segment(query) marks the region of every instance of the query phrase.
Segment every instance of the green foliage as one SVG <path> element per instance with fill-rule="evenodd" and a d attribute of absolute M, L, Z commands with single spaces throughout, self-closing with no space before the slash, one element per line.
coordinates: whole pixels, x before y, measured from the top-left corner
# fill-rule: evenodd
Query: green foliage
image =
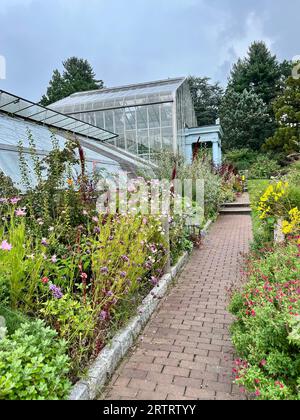
<path fill-rule="evenodd" d="M 296 152 L 300 152 L 300 78 L 298 79 L 291 77 L 287 80 L 285 91 L 274 101 L 274 110 L 276 117 L 277 125 L 277 129 L 273 137 L 271 137 L 266 141 L 265 150 L 283 151 L 287 155 Z"/>
<path fill-rule="evenodd" d="M 244 90 L 252 91 L 259 96 L 265 104 L 270 105 L 279 92 L 281 85 L 282 73 L 286 73 L 287 63 L 280 65 L 276 57 L 272 55 L 264 42 L 255 42 L 250 45 L 247 56 L 243 59 L 239 59 L 237 63 L 233 67 L 228 86 L 238 93 L 243 93 Z"/>
<path fill-rule="evenodd" d="M 0 399 L 19 400 L 51 400 L 66 399 L 70 388 L 70 383 L 67 377 L 69 366 L 69 360 L 66 354 L 66 342 L 57 339 L 57 333 L 46 326 L 41 320 L 35 322 L 23 324 L 12 336 L 0 341 Z"/>
<path fill-rule="evenodd" d="M 247 56 L 243 59 L 239 59 L 232 69 L 227 90 L 220 110 L 221 118 L 225 136 L 224 141 L 225 148 L 250 148 L 254 150 L 259 150 L 269 136 L 273 136 L 275 129 L 275 117 L 272 106 L 274 99 L 282 92 L 284 81 L 291 73 L 291 63 L 285 61 L 280 64 L 275 56 L 271 54 L 264 42 L 254 42 L 249 48 Z"/>
<path fill-rule="evenodd" d="M 6 321 L 6 326 L 8 333 L 8 334 L 12 334 L 24 323 L 29 321 L 28 317 L 25 316 L 22 312 L 18 311 L 14 311 L 7 307 L 6 307 L 2 304 L 0 304 L 0 316 L 4 317 Z M 0 297 L 0 302 L 2 302 L 1 298 Z"/>
<path fill-rule="evenodd" d="M 259 154 L 259 152 L 246 148 L 240 148 L 236 149 L 232 149 L 227 151 L 225 157 L 225 162 L 230 165 L 232 165 L 239 171 L 243 171 L 247 170 L 252 166 L 250 165 L 254 164 Z"/>
<path fill-rule="evenodd" d="M 251 165 L 249 169 L 248 176 L 251 179 L 268 179 L 273 176 L 275 176 L 278 174 L 280 170 L 280 166 L 278 164 L 276 160 L 272 159 L 270 155 L 266 154 L 265 155 L 261 154 L 259 155 L 258 155 L 255 162 Z"/>
<path fill-rule="evenodd" d="M 300 309 L 299 290 L 300 283 L 298 275 L 300 271 L 300 262 L 297 245 L 293 243 L 267 252 L 264 256 L 250 258 L 247 268 L 248 283 L 244 287 L 242 291 L 236 294 L 231 301 L 230 310 L 238 318 L 232 328 L 232 339 L 238 353 L 242 360 L 237 361 L 236 375 L 238 384 L 245 386 L 249 392 L 255 393 L 259 399 L 299 399 L 299 390 L 300 360 L 298 334 L 299 328 L 299 318 L 298 314 Z"/>
<path fill-rule="evenodd" d="M 82 368 L 86 366 L 89 358 L 96 345 L 95 338 L 96 316 L 91 305 L 87 303 L 83 303 L 73 298 L 67 293 L 60 299 L 50 298 L 44 304 L 41 313 L 47 324 L 52 326 L 57 330 L 59 337 L 66 341 L 68 349 L 72 362 L 72 371 L 75 377 L 81 372 Z"/>
<path fill-rule="evenodd" d="M 184 252 L 188 251 L 188 252 L 192 251 L 193 245 L 190 239 L 190 234 L 185 225 L 185 222 L 183 218 L 177 215 L 172 218 L 170 225 L 169 235 L 170 245 L 171 261 L 171 265 L 174 266 L 177 262 Z"/>
<path fill-rule="evenodd" d="M 0 169 L 0 198 L 5 197 L 10 197 L 18 195 L 19 193 L 18 189 L 14 186 L 13 182 L 10 177 L 7 177 Z"/>
<path fill-rule="evenodd" d="M 272 176 L 276 176 L 280 169 L 281 169 L 278 163 L 276 158 L 274 158 L 274 154 L 267 153 L 263 153 L 246 148 L 240 149 L 233 149 L 228 151 L 225 156 L 225 162 L 229 164 L 234 166 L 238 171 L 248 171 L 247 176 L 248 179 L 268 179 Z"/>
<path fill-rule="evenodd" d="M 214 84 L 210 83 L 210 79 L 206 77 L 202 78 L 198 77 L 189 77 L 188 82 L 189 80 L 190 89 L 193 101 L 197 119 L 198 126 L 213 125 L 215 124 L 217 119 L 219 116 L 219 109 L 223 94 L 223 90 L 218 83 Z"/>
<path fill-rule="evenodd" d="M 253 91 L 244 90 L 241 93 L 237 92 L 231 88 L 228 88 L 221 104 L 220 111 L 221 121 L 224 132 L 223 144 L 226 149 L 247 148 L 254 150 L 259 150 L 262 145 L 269 134 L 270 116 L 267 107 L 261 98 Z"/>
<path fill-rule="evenodd" d="M 253 237 L 253 242 L 252 247 L 258 250 L 264 248 L 265 245 L 273 241 L 273 231 L 268 228 L 262 221 L 260 218 L 260 214 L 257 208 L 257 203 L 259 202 L 260 198 L 266 190 L 269 184 L 269 180 L 248 180 L 248 187 L 250 198 L 252 210 L 252 215 Z"/>
<path fill-rule="evenodd" d="M 29 309 L 35 300 L 40 281 L 40 276 L 44 262 L 43 245 L 37 240 L 32 243 L 32 238 L 27 236 L 25 220 L 23 216 L 16 216 L 16 206 L 12 206 L 9 210 L 3 223 L 0 227 L 0 241 L 6 240 L 12 246 L 10 251 L 0 249 L 0 295 L 2 295 L 2 303 L 5 297 L 6 303 L 10 304 L 13 309 L 24 308 Z M 35 254 L 34 258 L 31 257 Z"/>
<path fill-rule="evenodd" d="M 47 106 L 64 98 L 71 95 L 71 94 L 84 91 L 95 90 L 103 88 L 103 81 L 99 81 L 95 79 L 95 74 L 92 67 L 87 60 L 76 58 L 78 57 L 72 57 L 63 62 L 64 71 L 62 75 L 58 70 L 54 70 L 52 78 L 47 89 L 47 94 L 42 96 L 41 105 Z"/>

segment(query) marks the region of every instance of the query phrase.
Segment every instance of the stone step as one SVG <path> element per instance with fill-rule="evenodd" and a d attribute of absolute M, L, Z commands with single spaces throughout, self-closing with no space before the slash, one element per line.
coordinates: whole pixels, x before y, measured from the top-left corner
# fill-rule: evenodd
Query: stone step
<path fill-rule="evenodd" d="M 251 211 L 252 212 L 250 207 L 240 207 L 224 208 L 225 207 L 221 208 L 220 213 L 222 215 L 251 215 Z"/>
<path fill-rule="evenodd" d="M 250 202 L 235 202 L 231 203 L 224 203 L 222 207 L 227 208 L 250 208 Z"/>

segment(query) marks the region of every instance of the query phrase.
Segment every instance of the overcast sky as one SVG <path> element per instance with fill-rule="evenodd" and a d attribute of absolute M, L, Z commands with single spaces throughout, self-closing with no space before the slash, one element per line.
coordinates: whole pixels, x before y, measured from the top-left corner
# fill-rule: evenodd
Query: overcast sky
<path fill-rule="evenodd" d="M 255 40 L 264 40 L 272 50 L 281 59 L 289 59 L 300 54 L 299 30 L 300 8 L 300 0 L 96 0 L 0 0 L 0 55 L 5 57 L 7 65 L 6 80 L 0 80 L 0 88 L 32 100 L 38 100 L 45 91 L 54 68 L 61 68 L 61 61 L 72 55 L 88 59 L 94 67 L 97 77 L 103 79 L 106 86 L 111 86 L 188 75 L 208 76 L 225 84 L 232 63 L 245 54 L 250 43 Z"/>

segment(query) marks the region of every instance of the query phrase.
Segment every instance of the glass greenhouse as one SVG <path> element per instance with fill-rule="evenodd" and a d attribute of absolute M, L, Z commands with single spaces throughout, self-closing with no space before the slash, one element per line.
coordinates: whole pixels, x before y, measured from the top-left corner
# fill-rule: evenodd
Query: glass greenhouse
<path fill-rule="evenodd" d="M 184 153 L 185 143 L 185 128 L 197 126 L 195 113 L 187 79 L 181 78 L 159 81 L 99 90 L 74 94 L 49 106 L 51 109 L 73 117 L 108 131 L 118 134 L 118 138 L 108 139 L 107 141 L 122 149 L 139 156 L 149 161 L 155 161 L 155 155 L 162 150 L 167 150 Z"/>
<path fill-rule="evenodd" d="M 21 141 L 31 180 L 35 183 L 33 167 L 34 163 L 31 157 L 30 145 L 28 135 L 28 131 L 32 134 L 38 154 L 41 158 L 46 156 L 52 149 L 52 139 L 54 135 L 62 149 L 68 139 L 75 138 L 79 141 L 85 153 L 87 169 L 91 172 L 96 169 L 104 171 L 108 174 L 118 173 L 122 170 L 134 175 L 138 167 L 149 168 L 149 164 L 133 155 L 124 152 L 112 145 L 103 142 L 116 138 L 115 134 L 68 116 L 64 115 L 0 90 L 0 170 L 21 188 L 21 172 L 18 164 L 19 154 L 19 143 Z"/>

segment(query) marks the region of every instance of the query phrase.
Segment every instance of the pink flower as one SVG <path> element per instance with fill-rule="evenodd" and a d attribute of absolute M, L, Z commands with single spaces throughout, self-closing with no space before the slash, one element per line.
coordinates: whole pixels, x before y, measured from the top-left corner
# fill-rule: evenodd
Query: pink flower
<path fill-rule="evenodd" d="M 99 221 L 98 217 L 96 216 L 95 216 L 92 218 L 93 222 L 98 223 Z"/>
<path fill-rule="evenodd" d="M 54 254 L 51 258 L 51 262 L 55 264 L 57 261 L 57 256 L 55 255 Z"/>
<path fill-rule="evenodd" d="M 0 250 L 1 249 L 5 251 L 11 251 L 12 247 L 11 243 L 10 245 L 5 239 L 4 242 L 3 240 L 0 246 Z"/>
<path fill-rule="evenodd" d="M 42 281 L 43 284 L 45 284 L 49 283 L 49 278 L 47 277 L 43 277 L 41 281 Z"/>
<path fill-rule="evenodd" d="M 83 272 L 82 274 L 81 272 L 81 276 L 80 276 L 82 280 L 87 280 L 88 276 L 87 274 Z"/>
<path fill-rule="evenodd" d="M 22 209 L 17 209 L 15 212 L 16 216 L 21 217 L 25 217 L 26 215 L 26 211 L 25 211 Z"/>
<path fill-rule="evenodd" d="M 255 394 L 258 398 L 261 394 L 259 390 L 256 390 Z"/>
<path fill-rule="evenodd" d="M 264 367 L 265 365 L 266 367 L 267 361 L 263 359 L 260 363 L 260 366 Z"/>
<path fill-rule="evenodd" d="M 15 205 L 18 204 L 19 201 L 21 201 L 21 198 L 17 197 L 15 197 L 10 200 L 11 204 Z"/>
<path fill-rule="evenodd" d="M 135 193 L 136 191 L 136 189 L 134 185 L 129 185 L 128 188 L 128 192 L 131 193 Z"/>
<path fill-rule="evenodd" d="M 104 321 L 105 320 L 107 319 L 108 315 L 107 311 L 101 311 L 100 315 L 100 319 Z"/>

